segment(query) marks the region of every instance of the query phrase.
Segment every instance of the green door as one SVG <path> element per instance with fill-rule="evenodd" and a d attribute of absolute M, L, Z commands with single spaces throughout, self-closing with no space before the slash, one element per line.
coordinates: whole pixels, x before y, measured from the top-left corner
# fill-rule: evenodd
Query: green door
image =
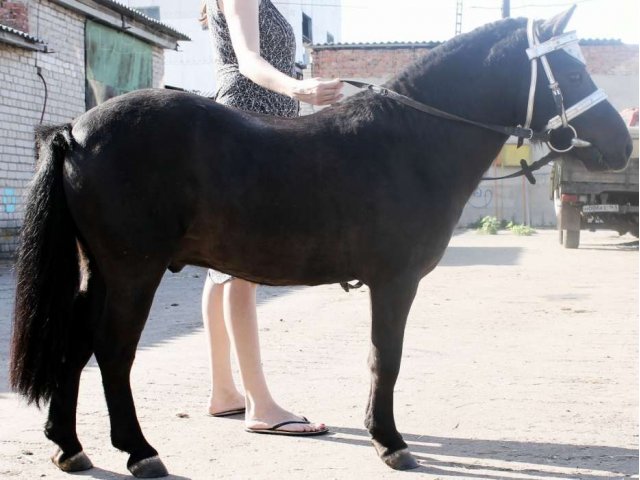
<path fill-rule="evenodd" d="M 115 96 L 138 89 L 151 87 L 153 79 L 153 63 L 152 46 L 124 32 L 119 31 L 99 23 L 87 20 L 85 29 L 86 73 L 86 87 L 85 94 L 86 108 L 89 109 Z"/>

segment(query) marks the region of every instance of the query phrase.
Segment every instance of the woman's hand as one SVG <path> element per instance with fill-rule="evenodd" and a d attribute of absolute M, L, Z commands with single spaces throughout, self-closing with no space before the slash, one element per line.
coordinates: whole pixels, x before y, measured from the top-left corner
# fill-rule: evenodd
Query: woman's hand
<path fill-rule="evenodd" d="M 314 78 L 310 79 L 297 81 L 293 87 L 292 92 L 292 97 L 299 101 L 318 106 L 330 105 L 336 103 L 343 98 L 341 91 L 343 84 L 339 79 L 326 80 L 319 78 Z"/>

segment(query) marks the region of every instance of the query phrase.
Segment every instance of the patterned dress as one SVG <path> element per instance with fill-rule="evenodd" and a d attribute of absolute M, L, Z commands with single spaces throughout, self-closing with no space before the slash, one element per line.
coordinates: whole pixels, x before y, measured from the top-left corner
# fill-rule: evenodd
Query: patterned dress
<path fill-rule="evenodd" d="M 233 47 L 225 17 L 218 7 L 217 0 L 207 0 L 207 11 L 209 30 L 212 36 L 214 49 L 214 62 L 216 73 L 216 83 L 215 98 L 217 102 L 244 110 L 284 117 L 294 117 L 298 115 L 299 105 L 297 101 L 281 94 L 263 88 L 242 75 L 239 71 L 237 59 Z M 295 36 L 291 26 L 270 0 L 260 0 L 259 12 L 260 55 L 274 67 L 289 76 L 294 76 L 296 44 Z M 209 270 L 209 278 L 215 283 L 224 283 L 234 277 L 214 270 Z"/>
<path fill-rule="evenodd" d="M 218 9 L 217 0 L 207 0 L 209 29 L 213 38 L 214 52 L 214 62 L 216 73 L 216 84 L 215 96 L 217 102 L 250 111 L 285 117 L 296 117 L 300 106 L 297 101 L 281 94 L 263 88 L 240 74 L 237 61 L 224 14 Z M 260 55 L 275 68 L 289 76 L 294 76 L 296 44 L 295 36 L 291 26 L 270 0 L 261 0 L 259 8 Z"/>

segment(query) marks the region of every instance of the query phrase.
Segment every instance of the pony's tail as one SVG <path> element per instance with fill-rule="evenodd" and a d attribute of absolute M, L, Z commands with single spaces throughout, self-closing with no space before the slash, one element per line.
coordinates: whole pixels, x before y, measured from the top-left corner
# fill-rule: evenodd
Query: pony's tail
<path fill-rule="evenodd" d="M 16 296 L 10 358 L 10 383 L 13 389 L 26 397 L 29 403 L 48 403 L 58 382 L 60 372 L 64 369 L 70 328 L 73 303 L 78 292 L 80 273 L 76 240 L 76 229 L 67 206 L 63 186 L 63 166 L 66 153 L 71 150 L 74 143 L 71 133 L 71 125 L 39 128 L 36 133 L 36 144 L 38 152 L 37 171 L 28 195 L 16 262 Z"/>

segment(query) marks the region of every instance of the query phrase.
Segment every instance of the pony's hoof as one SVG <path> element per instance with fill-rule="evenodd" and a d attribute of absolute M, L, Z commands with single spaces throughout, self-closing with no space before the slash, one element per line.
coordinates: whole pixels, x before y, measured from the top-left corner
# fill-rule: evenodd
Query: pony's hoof
<path fill-rule="evenodd" d="M 381 455 L 381 458 L 384 463 L 390 467 L 395 470 L 407 470 L 414 469 L 419 467 L 419 465 L 411 454 L 408 449 L 402 449 L 387 455 Z"/>
<path fill-rule="evenodd" d="M 128 467 L 129 471 L 137 478 L 155 478 L 167 476 L 168 472 L 158 455 L 138 461 L 140 462 L 135 463 Z"/>
<path fill-rule="evenodd" d="M 67 458 L 66 459 L 62 450 L 58 449 L 55 454 L 51 458 L 52 462 L 61 470 L 65 472 L 77 472 L 91 469 L 93 465 L 88 456 L 82 451 L 75 454 Z"/>

